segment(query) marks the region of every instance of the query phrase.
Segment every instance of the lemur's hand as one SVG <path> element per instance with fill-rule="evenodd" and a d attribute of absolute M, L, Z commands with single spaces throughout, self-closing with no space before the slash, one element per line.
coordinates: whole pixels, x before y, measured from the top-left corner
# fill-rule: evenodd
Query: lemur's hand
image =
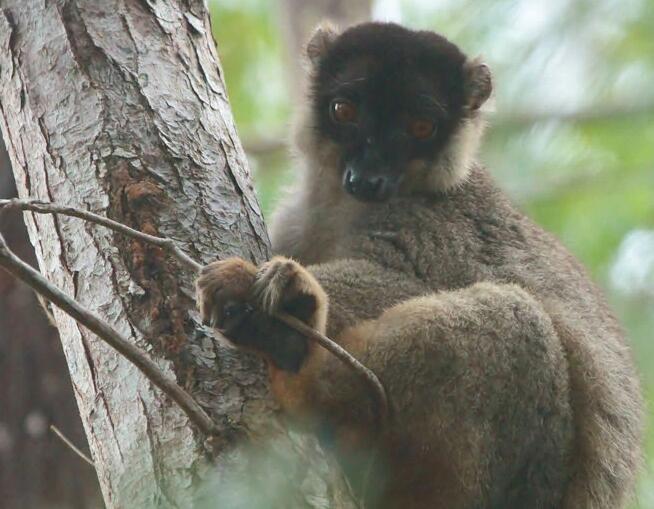
<path fill-rule="evenodd" d="M 327 297 L 313 276 L 295 261 L 281 257 L 275 257 L 258 268 L 238 257 L 212 263 L 204 267 L 196 283 L 198 305 L 204 323 L 219 330 L 236 345 L 256 350 L 281 368 L 295 371 L 299 368 L 308 350 L 306 338 L 284 324 L 272 318 L 275 313 L 282 312 L 291 314 L 324 333 L 327 313 Z"/>
<path fill-rule="evenodd" d="M 254 311 L 253 304 L 251 300 L 251 291 L 256 275 L 256 266 L 239 258 L 230 258 L 225 260 L 214 262 L 203 267 L 196 282 L 196 300 L 204 324 L 219 330 L 231 339 L 236 340 L 232 335 L 239 327 L 243 320 Z"/>

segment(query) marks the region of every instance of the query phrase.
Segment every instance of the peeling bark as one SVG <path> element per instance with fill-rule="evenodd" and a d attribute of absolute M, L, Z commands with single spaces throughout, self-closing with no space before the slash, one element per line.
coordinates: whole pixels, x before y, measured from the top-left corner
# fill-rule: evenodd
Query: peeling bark
<path fill-rule="evenodd" d="M 46 509 L 54 507 L 70 509 L 89 509 L 101 506 L 100 492 L 94 470 L 72 453 L 47 427 L 52 423 L 75 443 L 86 450 L 86 442 L 76 406 L 66 363 L 56 329 L 50 325 L 33 291 L 6 272 L 0 270 L 0 491 L 3 509 Z M 0 231 L 20 258 L 35 266 L 36 260 L 19 210 L 5 210 L 0 216 Z M 15 197 L 15 188 L 8 157 L 0 136 L 0 199 Z"/>
<path fill-rule="evenodd" d="M 63 0 L 48 2 L 33 0 L 0 0 L 0 122 L 12 163 L 20 197 L 34 197 L 103 213 L 144 232 L 174 238 L 193 258 L 205 262 L 235 254 L 258 263 L 269 256 L 267 234 L 231 114 L 204 4 L 197 0 Z M 198 503 L 193 492 L 200 481 L 210 479 L 233 498 L 233 504 L 220 507 L 251 507 L 243 497 L 256 489 L 256 478 L 246 486 L 231 481 L 241 473 L 249 473 L 262 459 L 240 446 L 246 439 L 255 444 L 273 436 L 266 446 L 276 453 L 267 458 L 292 457 L 295 468 L 277 469 L 278 484 L 289 491 L 282 507 L 353 507 L 341 474 L 309 438 L 287 433 L 271 414 L 273 408 L 261 363 L 253 357 L 228 348 L 206 335 L 193 308 L 193 275 L 155 247 L 129 240 L 74 218 L 28 215 L 24 215 L 40 268 L 46 277 L 151 354 L 159 366 L 195 396 L 220 425 L 221 433 L 210 449 L 176 405 L 163 396 L 136 368 L 63 313 L 54 311 L 83 423 L 107 507 L 192 507 Z"/>

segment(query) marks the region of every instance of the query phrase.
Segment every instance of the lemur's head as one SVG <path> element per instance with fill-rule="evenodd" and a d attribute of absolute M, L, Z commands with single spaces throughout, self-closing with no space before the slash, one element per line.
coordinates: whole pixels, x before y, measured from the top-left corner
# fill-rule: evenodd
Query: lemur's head
<path fill-rule="evenodd" d="M 309 109 L 304 129 L 311 133 L 301 149 L 317 154 L 324 153 L 324 146 L 330 146 L 331 165 L 318 161 L 322 167 L 332 166 L 331 171 L 336 171 L 346 192 L 363 201 L 384 201 L 398 191 L 442 191 L 454 187 L 465 178 L 474 157 L 483 129 L 478 110 L 491 94 L 491 76 L 488 67 L 476 60 L 469 60 L 457 47 L 438 34 L 427 31 L 413 31 L 395 24 L 381 23 L 366 23 L 351 28 L 340 34 L 326 24 L 318 27 L 307 46 L 307 55 L 311 64 Z"/>

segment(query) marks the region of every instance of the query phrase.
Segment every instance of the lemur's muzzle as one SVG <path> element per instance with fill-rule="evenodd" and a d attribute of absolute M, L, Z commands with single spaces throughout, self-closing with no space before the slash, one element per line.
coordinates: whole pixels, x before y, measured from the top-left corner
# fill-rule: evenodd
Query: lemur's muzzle
<path fill-rule="evenodd" d="M 350 194 L 359 200 L 380 202 L 389 199 L 396 191 L 399 179 L 393 175 L 376 173 L 375 174 L 369 173 L 365 174 L 359 171 L 354 166 L 347 166 L 343 178 L 343 188 Z"/>

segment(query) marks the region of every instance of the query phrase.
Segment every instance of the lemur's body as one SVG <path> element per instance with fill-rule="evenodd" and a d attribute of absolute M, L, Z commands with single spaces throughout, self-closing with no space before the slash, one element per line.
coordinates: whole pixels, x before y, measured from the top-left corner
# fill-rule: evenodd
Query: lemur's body
<path fill-rule="evenodd" d="M 304 174 L 277 214 L 273 229 L 274 251 L 297 261 L 277 257 L 259 269 L 236 258 L 208 266 L 199 281 L 203 314 L 225 328 L 236 343 L 258 350 L 269 360 L 273 393 L 286 411 L 326 436 L 351 472 L 362 466 L 357 455 L 378 447 L 380 490 L 375 506 L 387 508 L 603 508 L 622 508 L 633 483 L 640 452 L 641 400 L 630 354 L 616 320 L 578 262 L 553 238 L 512 207 L 487 174 L 471 160 L 481 128 L 475 105 L 449 128 L 433 159 L 407 164 L 395 195 L 376 203 L 361 202 L 342 190 L 343 141 L 318 135 L 310 127 L 320 123 L 316 111 L 307 111 L 298 144 L 305 158 Z M 245 301 L 269 311 L 285 309 L 334 338 L 379 376 L 391 401 L 392 424 L 378 435 L 369 391 L 346 365 L 256 311 L 245 321 L 231 321 Z M 373 176 L 372 184 L 351 183 L 347 162 L 345 184 L 350 194 L 381 195 L 386 183 Z M 319 55 L 347 54 L 347 42 L 313 38 Z M 389 35 L 387 25 L 369 25 L 360 30 Z"/>

